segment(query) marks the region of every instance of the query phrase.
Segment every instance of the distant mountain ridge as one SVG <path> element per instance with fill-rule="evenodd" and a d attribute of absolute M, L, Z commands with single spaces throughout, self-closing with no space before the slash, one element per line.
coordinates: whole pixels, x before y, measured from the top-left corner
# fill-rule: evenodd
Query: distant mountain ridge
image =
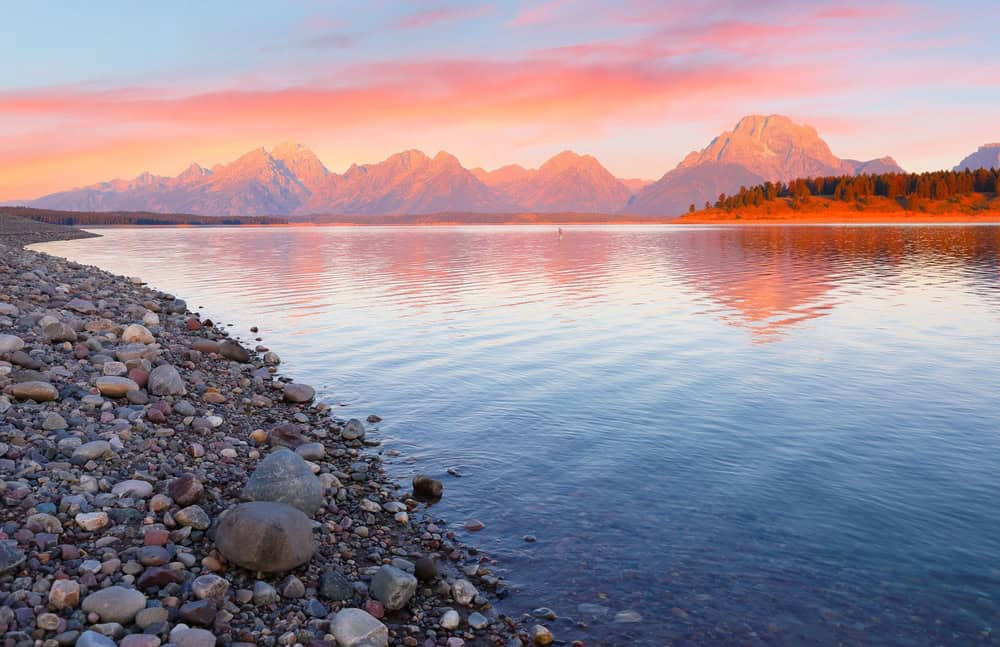
<path fill-rule="evenodd" d="M 692 203 L 699 209 L 708 201 L 714 201 L 720 193 L 732 194 L 742 187 L 768 182 L 786 182 L 798 178 L 903 171 L 892 157 L 885 157 L 868 161 L 847 160 L 836 157 L 813 127 L 796 123 L 787 117 L 779 115 L 751 115 L 740 119 L 734 128 L 714 138 L 706 148 L 689 153 L 676 168 L 643 189 L 623 209 L 624 213 L 638 215 L 675 215 L 683 213 Z"/>
<path fill-rule="evenodd" d="M 991 169 L 995 169 L 1000 168 L 1000 143 L 989 143 L 979 147 L 977 151 L 964 158 L 953 170 L 957 171 L 961 171 L 967 168 L 971 170 L 976 170 L 980 168 Z"/>
<path fill-rule="evenodd" d="M 546 213 L 594 213 L 669 216 L 685 213 L 691 203 L 699 207 L 721 194 L 766 181 L 786 181 L 800 177 L 903 171 L 891 157 L 862 161 L 837 158 L 813 128 L 779 115 L 748 115 L 732 129 L 713 139 L 706 148 L 690 153 L 678 166 L 655 182 L 616 178 L 595 157 L 564 150 L 534 170 L 511 164 L 491 171 L 465 168 L 456 157 L 442 151 L 431 157 L 416 149 L 398 153 L 379 163 L 352 166 L 342 174 L 330 172 L 309 148 L 297 142 L 284 142 L 270 150 L 258 148 L 229 163 L 207 168 L 194 163 L 174 178 L 144 173 L 131 180 L 113 180 L 44 196 L 27 204 L 37 208 L 88 211 L 153 211 L 220 216 L 291 215 L 407 215 L 446 212 L 495 213 L 525 212 Z"/>

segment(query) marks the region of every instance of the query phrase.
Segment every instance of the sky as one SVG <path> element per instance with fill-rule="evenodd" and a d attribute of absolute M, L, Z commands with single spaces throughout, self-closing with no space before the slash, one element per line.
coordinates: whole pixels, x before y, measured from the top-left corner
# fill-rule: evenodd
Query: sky
<path fill-rule="evenodd" d="M 983 143 L 1000 141 L 1000 42 L 995 35 L 1000 6 L 995 0 L 912 1 L 788 0 L 545 0 L 541 2 L 322 2 L 314 1 L 29 3 L 0 0 L 4 18 L 0 72 L 0 200 L 30 199 L 58 190 L 145 172 L 175 176 L 194 160 L 206 166 L 230 161 L 249 150 L 291 139 L 307 144 L 332 171 L 341 172 L 351 164 L 377 162 L 400 150 L 449 151 L 467 167 L 493 168 L 514 162 L 533 168 L 565 148 L 593 155 L 618 177 L 656 179 L 747 114 L 784 114 L 815 127 L 839 157 L 865 159 L 891 155 L 908 171 L 950 168 Z"/>

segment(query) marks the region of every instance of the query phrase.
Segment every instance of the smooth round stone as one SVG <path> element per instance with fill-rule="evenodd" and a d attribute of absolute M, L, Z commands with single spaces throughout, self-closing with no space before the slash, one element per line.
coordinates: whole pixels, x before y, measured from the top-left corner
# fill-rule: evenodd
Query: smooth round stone
<path fill-rule="evenodd" d="M 50 588 L 48 598 L 50 607 L 57 610 L 61 610 L 67 608 L 74 608 L 80 603 L 80 586 L 78 582 L 70 580 L 55 580 Z"/>
<path fill-rule="evenodd" d="M 216 643 L 216 639 L 213 633 L 207 630 L 198 628 L 191 628 L 181 623 L 172 629 L 169 636 L 170 642 L 177 647 L 215 647 Z"/>
<path fill-rule="evenodd" d="M 16 383 L 11 387 L 11 393 L 17 400 L 32 400 L 36 402 L 45 402 L 57 400 L 59 396 L 56 388 L 52 385 L 46 382 L 36 381 L 33 380 L 24 382 Z"/>
<path fill-rule="evenodd" d="M 89 630 L 81 633 L 75 644 L 75 647 L 117 647 L 115 641 L 101 634 L 94 631 Z"/>
<path fill-rule="evenodd" d="M 640 613 L 633 610 L 623 610 L 615 614 L 614 619 L 615 623 L 625 624 L 640 623 L 643 619 Z"/>
<path fill-rule="evenodd" d="M 130 480 L 122 481 L 114 485 L 111 492 L 120 498 L 129 497 L 144 499 L 150 497 L 153 493 L 153 485 L 145 481 L 132 479 Z"/>
<path fill-rule="evenodd" d="M 102 373 L 104 376 L 119 377 L 126 376 L 128 372 L 128 368 L 124 363 L 115 361 L 104 362 L 102 369 Z"/>
<path fill-rule="evenodd" d="M 108 376 L 103 376 L 97 379 L 96 385 L 101 394 L 106 397 L 115 398 L 119 398 L 123 397 L 130 391 L 139 389 L 138 384 L 132 380 L 124 377 Z"/>
<path fill-rule="evenodd" d="M 253 501 L 275 501 L 293 506 L 308 514 L 312 514 L 325 505 L 322 485 L 303 458 L 290 450 L 284 448 L 270 454 L 259 463 L 242 491 L 242 498 Z"/>
<path fill-rule="evenodd" d="M 191 584 L 192 591 L 199 600 L 212 599 L 222 602 L 229 588 L 229 582 L 218 575 L 212 574 L 205 574 L 194 579 Z"/>
<path fill-rule="evenodd" d="M 450 631 L 458 628 L 461 620 L 459 613 L 452 609 L 448 609 L 440 618 L 439 625 L 443 628 Z"/>
<path fill-rule="evenodd" d="M 64 323 L 60 322 L 52 322 L 43 327 L 43 335 L 52 343 L 69 342 L 74 342 L 78 339 L 76 333 L 71 327 Z"/>
<path fill-rule="evenodd" d="M 64 417 L 54 411 L 48 414 L 43 422 L 42 428 L 49 431 L 53 431 L 62 430 L 67 428 L 67 423 Z"/>
<path fill-rule="evenodd" d="M 83 513 L 77 514 L 74 518 L 75 522 L 82 528 L 89 531 L 98 530 L 108 525 L 109 521 L 109 517 L 107 513 L 103 512 L 93 512 L 91 513 Z"/>
<path fill-rule="evenodd" d="M 160 546 L 145 546 L 138 550 L 137 558 L 140 564 L 144 566 L 160 566 L 167 563 L 170 559 L 170 553 L 164 548 Z"/>
<path fill-rule="evenodd" d="M 541 625 L 536 625 L 531 628 L 530 633 L 533 641 L 536 645 L 543 646 L 549 645 L 553 643 L 554 637 L 550 630 Z"/>
<path fill-rule="evenodd" d="M 197 530 L 204 530 L 210 527 L 211 521 L 208 515 L 200 506 L 192 505 L 178 511 L 174 516 L 176 521 L 183 526 L 193 528 Z"/>
<path fill-rule="evenodd" d="M 467 580 L 459 579 L 454 582 L 452 586 L 452 594 L 456 602 L 464 606 L 470 606 L 478 593 L 474 585 Z"/>
<path fill-rule="evenodd" d="M 74 462 L 83 463 L 100 458 L 112 452 L 111 446 L 109 442 L 104 440 L 96 440 L 81 445 L 73 450 L 71 458 Z"/>
<path fill-rule="evenodd" d="M 248 351 L 239 344 L 231 340 L 226 340 L 218 344 L 218 353 L 223 357 L 232 361 L 243 363 L 248 363 L 250 360 L 250 355 Z"/>
<path fill-rule="evenodd" d="M 11 353 L 23 349 L 25 345 L 24 341 L 19 337 L 15 335 L 5 334 L 0 334 L 0 354 Z"/>
<path fill-rule="evenodd" d="M 473 612 L 468 617 L 467 622 L 472 629 L 481 630 L 489 626 L 490 622 L 485 616 L 477 612 Z"/>
<path fill-rule="evenodd" d="M 307 385 L 296 383 L 289 383 L 284 386 L 283 393 L 283 397 L 287 402 L 296 403 L 305 403 L 311 401 L 315 396 L 315 390 L 311 387 Z"/>
<path fill-rule="evenodd" d="M 140 324 L 130 324 L 123 331 L 121 337 L 122 342 L 129 344 L 133 343 L 150 344 L 154 343 L 155 339 L 151 332 L 144 326 Z"/>
<path fill-rule="evenodd" d="M 315 549 L 310 519 L 300 510 L 282 503 L 270 502 L 251 502 L 238 505 L 224 513 L 216 530 L 216 544 L 220 552 L 232 562 L 249 570 L 268 573 L 289 571 L 306 562 L 311 558 Z"/>
<path fill-rule="evenodd" d="M 365 435 L 365 431 L 363 423 L 357 419 L 350 419 L 341 431 L 341 437 L 346 440 L 350 440 L 363 439 Z"/>
<path fill-rule="evenodd" d="M 412 486 L 415 495 L 428 498 L 441 498 L 443 491 L 443 483 L 424 474 L 417 474 L 412 480 Z"/>
<path fill-rule="evenodd" d="M 89 613 L 96 613 L 103 622 L 115 622 L 126 625 L 131 623 L 139 611 L 146 606 L 146 596 L 134 589 L 129 589 L 119 586 L 113 586 L 90 594 L 83 600 L 82 609 Z"/>
<path fill-rule="evenodd" d="M 162 364 L 152 369 L 147 378 L 147 388 L 150 393 L 160 396 L 177 395 L 186 395 L 186 388 L 184 382 L 179 372 L 174 366 L 167 364 Z"/>

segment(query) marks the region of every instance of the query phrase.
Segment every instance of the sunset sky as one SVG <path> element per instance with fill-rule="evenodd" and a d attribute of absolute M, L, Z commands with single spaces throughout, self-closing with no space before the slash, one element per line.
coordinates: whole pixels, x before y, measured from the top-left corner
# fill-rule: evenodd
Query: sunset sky
<path fill-rule="evenodd" d="M 1000 42 L 996 37 L 1000 6 L 995 0 L 866 2 L 709 0 L 655 1 L 551 0 L 547 2 L 399 3 L 369 2 L 196 2 L 9 3 L 5 6 L 0 71 L 0 200 L 32 199 L 45 193 L 146 171 L 174 176 L 194 160 L 206 166 L 229 161 L 249 149 L 293 138 L 309 145 L 331 170 L 341 172 L 352 162 L 375 162 L 406 148 L 450 151 L 468 167 L 518 163 L 533 167 L 565 148 L 596 155 L 616 176 L 655 179 L 748 113 L 781 113 L 815 126 L 838 156 L 863 159 L 893 154 L 906 170 L 948 169 L 983 143 L 1000 140 Z"/>

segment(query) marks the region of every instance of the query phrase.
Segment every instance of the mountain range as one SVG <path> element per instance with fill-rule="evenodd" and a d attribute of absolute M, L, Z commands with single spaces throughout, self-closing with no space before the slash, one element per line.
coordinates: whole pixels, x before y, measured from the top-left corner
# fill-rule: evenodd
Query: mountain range
<path fill-rule="evenodd" d="M 481 213 L 592 213 L 673 216 L 739 189 L 766 181 L 787 181 L 801 177 L 903 171 L 890 156 L 867 161 L 837 158 L 813 128 L 779 115 L 753 115 L 742 118 L 731 131 L 723 132 L 703 149 L 688 154 L 679 165 L 654 182 L 614 177 L 595 157 L 563 151 L 534 170 L 513 164 L 489 171 L 481 168 L 466 169 L 455 156 L 441 151 L 432 158 L 417 150 L 404 151 L 375 164 L 353 165 L 342 174 L 330 172 L 308 147 L 289 141 L 269 150 L 258 148 L 229 163 L 206 168 L 194 163 L 176 177 L 143 174 L 131 180 L 114 180 L 47 195 L 27 204 L 38 208 L 83 211 L 152 211 L 220 216 L 243 215 L 393 215 L 450 212 Z M 1000 156 L 1000 145 L 985 146 L 960 164 L 996 165 Z"/>

